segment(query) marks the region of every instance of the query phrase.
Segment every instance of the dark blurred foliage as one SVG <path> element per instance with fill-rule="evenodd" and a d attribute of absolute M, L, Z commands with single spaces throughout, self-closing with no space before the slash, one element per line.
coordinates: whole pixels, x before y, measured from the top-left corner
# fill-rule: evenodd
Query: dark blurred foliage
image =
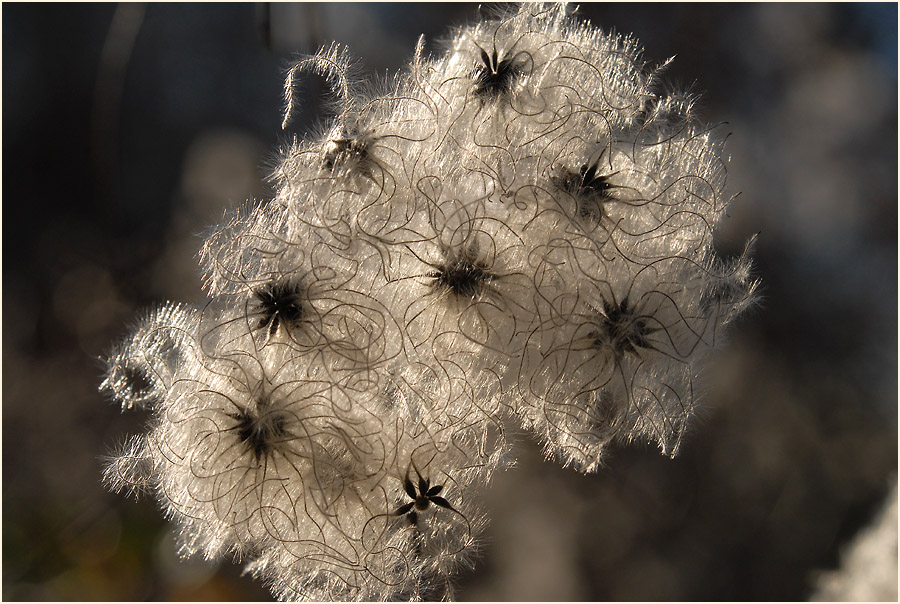
<path fill-rule="evenodd" d="M 731 190 L 739 193 L 719 236 L 722 252 L 736 253 L 749 234 L 760 232 L 757 258 L 766 296 L 761 307 L 737 325 L 728 348 L 715 358 L 705 380 L 705 406 L 680 456 L 671 461 L 642 446 L 617 450 L 604 470 L 588 478 L 541 460 L 532 442 L 519 446 L 520 467 L 499 477 L 487 495 L 493 522 L 474 572 L 459 576 L 460 598 L 490 600 L 791 600 L 808 598 L 820 573 L 838 565 L 842 547 L 872 518 L 897 472 L 897 8 L 895 4 L 705 4 L 586 4 L 580 11 L 598 26 L 637 36 L 651 65 L 677 54 L 666 78 L 703 93 L 702 117 L 734 135 L 729 138 Z M 149 499 L 138 502 L 105 492 L 100 482 L 103 455 L 125 434 L 142 428 L 141 414 L 124 414 L 98 394 L 102 356 L 141 308 L 166 299 L 202 302 L 196 255 L 205 228 L 243 200 L 271 195 L 264 178 L 279 144 L 322 119 L 323 83 L 311 79 L 290 132 L 280 132 L 282 77 L 289 57 L 334 39 L 350 44 L 365 71 L 380 74 L 399 67 L 423 32 L 433 50 L 448 27 L 476 19 L 476 5 L 3 4 L 3 598 L 24 600 L 267 599 L 269 594 L 232 564 L 177 560 L 171 529 Z"/>

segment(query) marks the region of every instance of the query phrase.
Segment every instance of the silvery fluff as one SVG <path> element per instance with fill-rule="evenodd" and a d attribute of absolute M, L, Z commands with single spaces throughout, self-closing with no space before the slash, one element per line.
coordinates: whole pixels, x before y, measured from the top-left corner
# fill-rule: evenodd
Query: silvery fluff
<path fill-rule="evenodd" d="M 666 455 L 675 455 L 698 401 L 704 360 L 720 343 L 724 326 L 754 303 L 756 284 L 750 273 L 752 240 L 740 257 L 724 261 L 713 252 L 713 233 L 729 202 L 722 136 L 696 119 L 691 95 L 660 92 L 660 66 L 648 69 L 635 39 L 607 34 L 574 17 L 565 5 L 526 4 L 504 17 L 457 30 L 440 56 L 427 58 L 421 38 L 409 65 L 376 92 L 353 79 L 350 50 L 335 44 L 299 61 L 287 75 L 285 125 L 290 122 L 299 74 L 316 71 L 333 88 L 335 115 L 321 135 L 286 144 L 273 175 L 275 198 L 241 208 L 209 237 L 200 252 L 208 303 L 200 309 L 170 302 L 144 314 L 131 335 L 110 353 L 103 389 L 128 409 L 140 408 L 151 416 L 148 432 L 129 438 L 109 460 L 104 479 L 116 491 L 151 493 L 178 528 L 183 554 L 238 558 L 280 598 L 326 600 L 436 599 L 452 597 L 451 575 L 471 560 L 487 518 L 478 501 L 496 470 L 509 467 L 510 428 L 534 431 L 548 456 L 585 473 L 598 470 L 610 445 L 638 440 L 655 443 Z"/>

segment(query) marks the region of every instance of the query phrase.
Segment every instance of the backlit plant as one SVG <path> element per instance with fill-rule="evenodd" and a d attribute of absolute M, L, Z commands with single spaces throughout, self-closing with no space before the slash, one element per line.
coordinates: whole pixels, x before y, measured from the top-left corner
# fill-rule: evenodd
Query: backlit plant
<path fill-rule="evenodd" d="M 675 455 L 698 401 L 696 380 L 725 325 L 754 301 L 748 253 L 726 262 L 713 253 L 713 233 L 727 206 L 722 137 L 696 120 L 691 97 L 660 93 L 656 69 L 647 69 L 634 39 L 605 34 L 568 14 L 566 7 L 529 4 L 506 17 L 457 30 L 443 55 L 427 59 L 420 39 L 411 62 L 381 94 L 365 94 L 349 76 L 349 52 L 335 44 L 297 63 L 287 76 L 285 125 L 290 121 L 298 74 L 315 71 L 331 83 L 338 109 L 324 135 L 287 144 L 274 174 L 275 198 L 240 209 L 205 242 L 201 255 L 209 303 L 199 309 L 169 302 L 150 312 L 109 357 L 104 389 L 128 409 L 138 407 L 150 414 L 150 430 L 127 441 L 108 464 L 105 479 L 113 490 L 152 493 L 179 531 L 183 554 L 238 557 L 282 599 L 429 599 L 452 596 L 450 577 L 472 554 L 487 520 L 477 499 L 497 470 L 508 466 L 510 424 L 534 432 L 548 457 L 586 473 L 599 469 L 610 444 L 652 441 L 666 455 Z"/>

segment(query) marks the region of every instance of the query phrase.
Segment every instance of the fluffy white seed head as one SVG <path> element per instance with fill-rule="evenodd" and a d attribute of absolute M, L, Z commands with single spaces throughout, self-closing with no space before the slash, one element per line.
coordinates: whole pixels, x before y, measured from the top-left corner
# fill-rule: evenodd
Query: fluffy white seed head
<path fill-rule="evenodd" d="M 587 473 L 599 468 L 611 443 L 654 442 L 664 454 L 675 455 L 697 403 L 704 358 L 720 344 L 722 328 L 753 303 L 756 284 L 750 275 L 750 250 L 728 262 L 716 256 L 712 235 L 729 202 L 721 136 L 696 119 L 692 94 L 661 91 L 658 69 L 647 69 L 634 39 L 604 33 L 570 16 L 565 6 L 526 4 L 510 15 L 457 30 L 438 57 L 425 57 L 421 39 L 408 69 L 366 93 L 354 81 L 349 50 L 334 44 L 294 65 L 285 83 L 286 124 L 296 101 L 301 73 L 324 75 L 334 90 L 332 122 L 318 134 L 289 143 L 273 176 L 275 198 L 243 208 L 207 239 L 200 256 L 209 303 L 201 311 L 171 304 L 147 315 L 129 340 L 114 351 L 103 387 L 127 407 L 147 407 L 153 419 L 147 435 L 127 441 L 107 466 L 106 481 L 114 490 L 152 491 L 180 530 L 184 552 L 207 556 L 236 555 L 282 599 L 433 599 L 450 595 L 451 574 L 470 560 L 486 518 L 477 501 L 495 471 L 509 465 L 506 425 L 517 423 L 539 436 L 546 454 Z"/>

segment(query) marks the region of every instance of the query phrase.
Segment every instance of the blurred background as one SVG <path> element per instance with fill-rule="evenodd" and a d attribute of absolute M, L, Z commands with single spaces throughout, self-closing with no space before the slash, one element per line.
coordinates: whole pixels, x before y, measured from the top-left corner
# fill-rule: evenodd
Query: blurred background
<path fill-rule="evenodd" d="M 599 27 L 637 36 L 651 65 L 676 55 L 666 80 L 703 93 L 702 118 L 731 132 L 729 182 L 736 199 L 716 241 L 723 254 L 736 254 L 750 235 L 760 231 L 756 269 L 764 284 L 762 306 L 735 326 L 730 346 L 710 366 L 704 407 L 679 457 L 670 461 L 648 446 L 617 450 L 604 470 L 586 477 L 541 460 L 537 445 L 525 440 L 516 451 L 520 467 L 500 476 L 487 494 L 492 522 L 474 571 L 459 575 L 457 597 L 472 600 L 710 600 L 897 599 L 897 115 L 897 4 L 618 4 L 585 4 L 580 11 Z M 171 529 L 152 503 L 105 493 L 100 481 L 103 456 L 127 434 L 143 429 L 140 413 L 125 414 L 98 394 L 102 357 L 141 309 L 167 299 L 203 302 L 196 257 L 204 231 L 242 200 L 272 195 L 264 181 L 278 144 L 322 118 L 323 83 L 311 78 L 289 132 L 280 131 L 283 70 L 294 53 L 308 53 L 332 39 L 350 44 L 368 74 L 397 70 L 423 32 L 434 52 L 448 27 L 476 20 L 475 4 L 2 4 L 3 118 L 2 482 L 3 600 L 268 600 L 268 593 L 233 564 L 177 560 Z"/>

